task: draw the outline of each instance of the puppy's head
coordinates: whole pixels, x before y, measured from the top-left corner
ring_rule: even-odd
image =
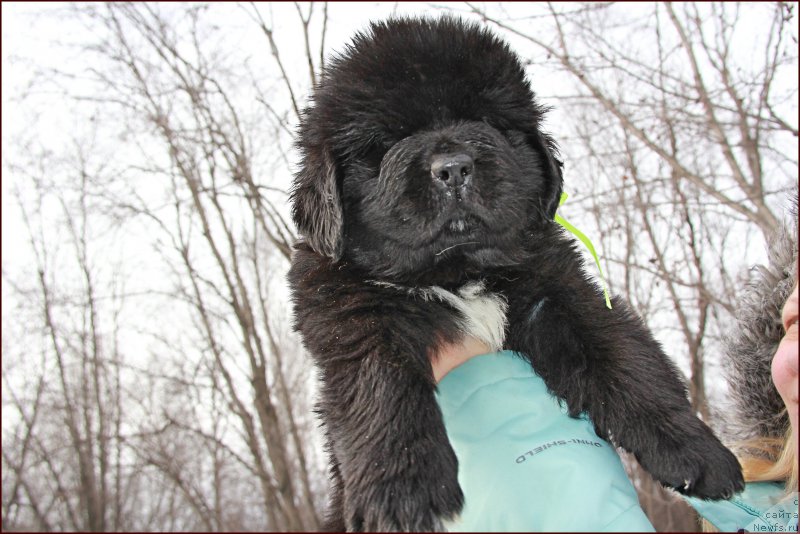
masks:
[[[402,278],[446,268],[467,271],[514,262],[524,234],[552,220],[562,190],[562,176],[553,141],[539,130],[544,110],[537,105],[521,65],[508,46],[486,29],[453,18],[429,19],[412,18],[375,23],[364,33],[357,34],[345,51],[330,62],[301,121],[298,143],[303,159],[292,190],[293,216],[299,231],[313,249],[336,260],[344,256],[376,276]]]

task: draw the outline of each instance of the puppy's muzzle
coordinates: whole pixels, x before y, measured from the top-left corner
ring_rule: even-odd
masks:
[[[431,175],[433,180],[437,186],[446,189],[458,189],[467,187],[472,180],[474,172],[474,162],[472,157],[464,153],[451,153],[449,154],[438,154],[433,156],[431,162]]]

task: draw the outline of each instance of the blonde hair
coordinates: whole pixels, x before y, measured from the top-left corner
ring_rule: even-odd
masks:
[[[777,438],[759,438],[743,445],[744,454],[740,454],[740,461],[742,465],[745,481],[785,481],[787,494],[798,491],[798,472],[797,441],[791,426],[783,439]]]

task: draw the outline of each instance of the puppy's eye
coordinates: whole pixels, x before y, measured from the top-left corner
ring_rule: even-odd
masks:
[[[386,146],[383,142],[375,142],[363,147],[359,151],[359,159],[371,167],[375,168],[379,167],[384,157],[391,147],[391,145]]]
[[[518,146],[523,145],[527,142],[525,134],[517,130],[507,130],[503,133],[505,133],[506,138],[510,141],[512,145]]]
[[[362,153],[362,158],[371,166],[375,167],[379,166],[386,151],[378,147],[372,147]]]

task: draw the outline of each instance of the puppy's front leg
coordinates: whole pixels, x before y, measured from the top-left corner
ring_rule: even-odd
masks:
[[[453,312],[442,303],[418,301],[401,290],[388,284],[365,283],[365,276],[342,262],[335,263],[312,252],[305,246],[296,251],[290,275],[295,309],[295,323],[320,372],[320,400],[318,405],[325,427],[337,477],[331,511],[333,516],[343,515],[343,522],[329,516],[329,525],[344,525],[350,531],[428,531],[441,529],[441,520],[455,516],[460,510],[464,500],[457,479],[457,460],[448,440],[434,392],[435,387],[428,353],[440,340],[448,340],[448,332],[458,333]]]
[[[347,531],[434,531],[442,529],[442,520],[454,516],[461,509],[463,498],[457,480],[457,461],[447,439],[431,383],[407,365],[396,351],[411,348],[384,344],[358,359],[338,362],[326,369],[321,407],[331,439],[332,448],[339,466],[343,481],[343,511]]]
[[[606,309],[600,294],[587,283],[577,282],[545,291],[531,287],[521,291],[517,289],[510,300],[511,324],[508,342],[510,347],[527,355],[536,371],[542,376],[551,392],[565,400],[572,416],[587,411],[600,436],[633,453],[642,466],[661,482],[682,492],[706,498],[726,497],[743,487],[740,467],[735,457],[692,412],[683,383],[677,370],[640,320],[620,298],[613,299],[613,310]]]

